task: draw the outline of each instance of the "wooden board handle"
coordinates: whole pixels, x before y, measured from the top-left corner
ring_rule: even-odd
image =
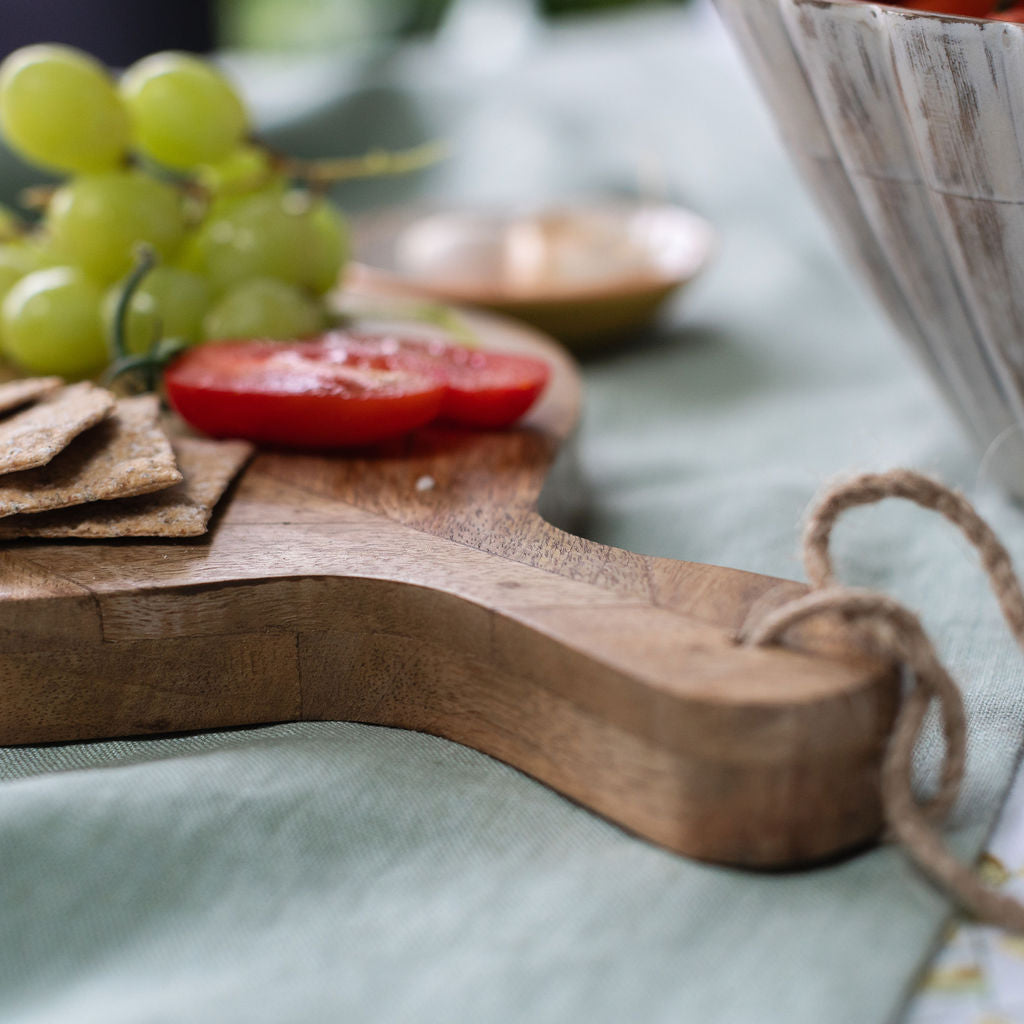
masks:
[[[348,720],[427,731],[495,755],[645,837],[688,855],[738,864],[770,866],[811,861],[864,841],[880,828],[876,774],[894,713],[897,690],[889,673],[869,663],[738,647],[729,630],[591,583],[474,549],[351,509],[348,522],[299,522],[272,530],[279,557],[292,545],[322,571],[269,577],[212,553],[257,545],[266,526],[243,521],[260,491],[258,473],[221,527],[201,572],[193,548],[165,545],[166,578],[140,585],[122,563],[108,581],[87,546],[35,548],[30,559],[7,553],[5,581],[22,572],[22,599],[0,603],[0,671],[6,693],[0,708],[0,744],[30,743],[200,729],[289,720]],[[48,558],[59,558],[66,574],[92,578],[88,591],[64,582],[65,593],[38,594]],[[720,589],[750,593],[752,575],[704,566]],[[614,550],[578,541],[578,557],[607,558]],[[119,549],[151,566],[153,550]],[[319,518],[307,501],[306,520]]]
[[[551,388],[522,429],[479,434],[431,428],[362,456],[262,455],[249,467],[208,538],[198,542],[16,543],[0,554],[0,744],[54,742],[298,720],[344,719],[434,732],[500,758],[645,837],[685,854],[742,865],[783,866],[821,859],[872,839],[881,827],[877,776],[899,694],[888,668],[855,657],[818,629],[809,654],[737,647],[731,636],[754,602],[786,599],[803,591],[798,584],[724,568],[651,557],[595,544],[556,529],[536,513],[537,498],[556,453],[578,417],[580,379],[564,351],[520,328],[483,320],[483,340],[543,355],[554,367]]]

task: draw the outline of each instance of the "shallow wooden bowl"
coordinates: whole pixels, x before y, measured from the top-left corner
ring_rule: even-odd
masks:
[[[552,209],[529,215],[475,211],[393,211],[373,214],[355,221],[354,250],[367,275],[442,301],[483,307],[528,322],[579,351],[612,341],[652,319],[669,297],[691,282],[708,261],[714,246],[713,230],[705,220],[678,206],[664,203],[613,201]]]

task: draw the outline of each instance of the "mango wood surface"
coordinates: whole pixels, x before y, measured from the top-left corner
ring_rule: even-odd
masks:
[[[526,329],[483,318],[476,324],[489,345],[540,352],[557,367],[547,395],[520,430],[480,434],[434,429],[358,456],[263,453],[251,464],[203,541],[16,542],[0,554],[0,744],[34,744],[286,721],[342,719],[432,732],[498,757],[640,835],[690,856],[744,865],[785,866],[827,857],[870,840],[880,828],[877,773],[899,695],[888,669],[842,653],[834,638],[813,638],[833,655],[741,648],[731,635],[755,601],[780,601],[801,592],[801,585],[728,569],[639,555],[582,540],[548,525],[536,511],[537,497],[559,445],[573,429],[580,402],[579,376],[563,351]]]

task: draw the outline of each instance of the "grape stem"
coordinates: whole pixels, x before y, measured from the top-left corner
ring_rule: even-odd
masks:
[[[142,244],[136,247],[136,262],[119,295],[115,310],[111,335],[111,351],[115,361],[124,360],[127,355],[127,317],[132,298],[144,279],[155,266],[157,262],[157,252],[149,245]]]
[[[314,159],[303,159],[277,153],[268,149],[278,168],[290,177],[304,182],[313,188],[322,188],[347,180],[406,174],[432,165],[447,157],[447,147],[439,141],[433,141],[401,151],[373,150],[361,156]]]
[[[190,347],[190,343],[184,338],[165,338],[156,342],[145,354],[127,355],[112,362],[102,377],[102,383],[108,387],[123,376],[132,373],[141,374],[144,385],[143,391],[156,391],[159,372],[169,361],[186,348]]]
[[[161,338],[159,328],[147,352],[140,354],[130,354],[127,349],[127,323],[131,300],[145,278],[157,264],[157,254],[153,246],[142,244],[136,248],[136,264],[121,290],[115,310],[111,338],[112,361],[102,378],[104,384],[108,386],[121,377],[130,373],[142,375],[143,390],[156,391],[159,371],[176,355],[190,345],[187,340],[180,338]]]

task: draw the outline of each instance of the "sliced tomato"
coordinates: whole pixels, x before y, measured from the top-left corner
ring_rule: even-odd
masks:
[[[387,353],[409,361],[408,365],[428,365],[446,376],[447,387],[438,418],[452,424],[480,428],[501,428],[512,424],[528,411],[543,391],[550,377],[550,366],[542,360],[514,353],[506,353],[449,344],[440,341],[400,338],[388,335],[346,334],[351,349],[367,353]]]
[[[540,396],[551,374],[547,364],[536,358],[392,336],[333,331],[314,339],[293,342],[247,341],[210,343],[188,350],[166,369],[163,379],[170,404],[191,426],[214,437],[233,437],[292,447],[329,448],[365,445],[403,435],[438,418],[457,425],[479,428],[503,428],[521,417]]]
[[[345,344],[344,335],[332,333],[316,339],[291,343],[257,341],[212,343],[188,350],[168,367],[163,378],[170,405],[193,427],[214,437],[233,437],[292,447],[329,448],[366,445],[405,434],[435,419],[441,410],[447,388],[445,375],[424,360]]]
[[[447,381],[440,417],[452,423],[481,428],[500,428],[515,422],[536,402],[550,378],[550,368],[544,361],[520,355],[469,349],[449,345],[442,359]]]

